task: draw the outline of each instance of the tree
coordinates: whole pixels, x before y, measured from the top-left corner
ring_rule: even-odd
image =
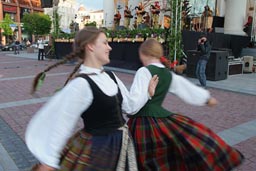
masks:
[[[25,14],[22,21],[24,24],[24,30],[28,32],[29,34],[33,34],[37,36],[40,35],[42,35],[49,34],[51,30],[51,26],[52,22],[49,15],[46,15],[42,13],[32,13],[28,14]]]
[[[4,20],[2,20],[2,22],[0,24],[0,28],[3,29],[3,33],[2,33],[5,37],[6,35],[7,41],[8,43],[9,41],[9,37],[13,35],[13,32],[11,28],[10,24],[14,24],[14,23],[10,17],[10,15],[8,14],[6,14]]]

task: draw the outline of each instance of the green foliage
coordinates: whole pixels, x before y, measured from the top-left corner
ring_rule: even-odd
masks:
[[[13,35],[13,32],[10,26],[10,24],[14,24],[14,23],[10,17],[10,15],[8,14],[6,14],[4,19],[0,22],[0,28],[3,29],[3,33],[2,34],[7,37]]]
[[[51,20],[49,16],[42,13],[28,13],[30,14],[25,14],[22,21],[24,23],[24,27],[25,31],[26,31],[30,34],[38,35],[42,35],[49,34],[51,30]]]
[[[58,39],[68,39],[66,40],[73,39],[74,38],[76,33],[75,32],[71,33],[64,33],[62,32],[58,34]]]
[[[59,38],[60,34],[60,29],[61,31],[60,26],[60,21],[61,17],[58,13],[57,9],[54,8],[53,15],[53,22],[52,20],[53,27],[53,31],[52,35],[54,39],[55,39]]]
[[[155,37],[160,37],[164,38],[165,32],[165,30],[160,28],[158,29],[153,29],[147,28],[145,29],[135,29],[131,30],[127,29],[121,30],[107,30],[106,33],[109,38],[134,38],[138,37],[142,38]]]
[[[94,20],[93,22],[89,22],[84,25],[85,26],[95,26],[95,28],[97,24]]]

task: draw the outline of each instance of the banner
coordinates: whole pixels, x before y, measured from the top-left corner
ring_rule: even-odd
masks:
[[[3,7],[3,11],[6,12],[13,13],[17,13],[17,7],[10,6],[4,5]]]

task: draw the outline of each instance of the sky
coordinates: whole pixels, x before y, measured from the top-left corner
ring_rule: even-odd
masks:
[[[78,6],[81,4],[83,4],[85,6],[86,10],[102,10],[103,8],[103,0],[77,0]]]

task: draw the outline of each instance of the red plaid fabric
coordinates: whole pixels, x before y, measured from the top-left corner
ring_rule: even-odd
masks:
[[[138,164],[139,170],[142,171],[228,171],[241,164],[244,158],[242,154],[234,148],[225,143],[220,137],[204,125],[193,120],[185,116],[177,114],[175,114],[166,118],[144,117],[131,118],[128,122],[129,128],[134,140]]]

